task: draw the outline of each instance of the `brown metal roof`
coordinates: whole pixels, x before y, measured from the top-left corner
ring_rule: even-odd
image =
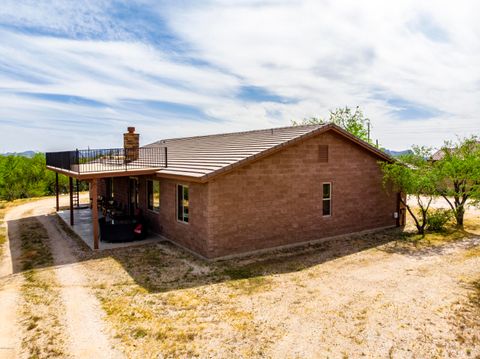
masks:
[[[212,135],[160,140],[144,147],[161,146],[166,146],[168,150],[168,167],[156,172],[163,177],[187,177],[193,180],[206,181],[216,175],[277,151],[289,145],[329,130],[333,130],[371,151],[385,160],[391,161],[390,157],[376,148],[359,139],[337,126],[330,124],[326,125],[312,125],[296,126]]]
[[[435,152],[431,157],[431,160],[434,161],[439,161],[443,159],[447,153],[448,152],[452,152],[458,151],[458,148],[452,147],[451,148],[447,147],[443,147]],[[480,141],[474,141],[471,146],[473,146],[472,149],[476,146],[480,145]]]
[[[444,149],[440,149],[433,154],[431,158],[432,161],[438,161],[443,159],[445,155],[445,153]]]

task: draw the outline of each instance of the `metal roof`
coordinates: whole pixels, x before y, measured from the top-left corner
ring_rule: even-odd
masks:
[[[163,176],[184,176],[203,181],[232,168],[242,165],[259,157],[267,155],[297,141],[331,129],[354,141],[383,158],[389,160],[388,156],[372,146],[350,134],[337,126],[330,124],[325,125],[308,125],[277,128],[203,136],[168,139],[158,141],[144,147],[165,146],[168,150],[168,167],[160,169],[157,173]]]
[[[445,153],[444,149],[440,149],[433,154],[431,158],[432,161],[438,161],[443,159],[445,155]]]
[[[167,174],[194,177],[201,177],[209,175],[222,169],[257,155],[322,127],[322,125],[310,125],[306,126],[297,126],[221,134],[160,140],[144,147],[165,146],[168,150],[168,167],[158,171],[159,174]]]

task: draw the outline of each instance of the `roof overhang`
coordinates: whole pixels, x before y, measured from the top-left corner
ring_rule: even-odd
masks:
[[[353,135],[335,124],[328,124],[311,131],[251,156],[202,176],[196,176],[168,173],[168,166],[163,169],[155,168],[149,168],[133,169],[113,171],[105,171],[81,173],[50,166],[47,166],[47,169],[81,180],[90,180],[98,178],[121,177],[148,175],[154,175],[160,178],[172,179],[187,182],[206,183],[221,175],[228,173],[236,169],[274,154],[296,144],[300,143],[314,137],[327,132],[332,131],[363,148],[367,151],[376,156],[382,161],[393,163],[396,160],[377,148]]]
[[[158,172],[158,168],[152,168],[134,169],[114,171],[89,172],[85,173],[81,173],[67,170],[60,168],[50,166],[46,166],[46,168],[52,171],[80,180],[89,180],[102,178],[119,177],[124,177],[146,175],[154,175]]]
[[[334,124],[328,124],[321,127],[282,143],[269,149],[239,161],[227,166],[223,167],[218,170],[205,175],[196,177],[192,176],[187,176],[179,174],[174,174],[162,173],[162,169],[156,172],[157,177],[182,180],[184,181],[191,182],[206,183],[221,175],[225,174],[245,165],[249,164],[271,155],[293,145],[297,144],[314,137],[327,132],[332,131],[353,142],[379,158],[382,161],[393,163],[395,159],[377,148],[353,135],[342,128]]]

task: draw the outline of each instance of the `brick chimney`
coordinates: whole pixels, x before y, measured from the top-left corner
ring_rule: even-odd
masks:
[[[138,159],[139,155],[139,134],[135,134],[135,127],[128,127],[128,132],[124,134],[124,140],[125,158],[126,162],[130,162]]]

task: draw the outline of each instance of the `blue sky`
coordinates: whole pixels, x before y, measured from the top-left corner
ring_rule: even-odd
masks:
[[[390,149],[403,149],[415,144],[438,146],[446,139],[480,133],[480,26],[477,18],[480,8],[476,1],[408,1],[396,2],[374,1],[181,1],[34,1],[2,0],[0,11],[0,127],[2,133],[0,152],[28,150],[56,150],[88,147],[112,147],[121,145],[121,133],[130,125],[136,126],[144,144],[163,138],[282,126],[306,117],[327,117],[330,109],[346,106],[360,106],[373,123],[373,136]]]

